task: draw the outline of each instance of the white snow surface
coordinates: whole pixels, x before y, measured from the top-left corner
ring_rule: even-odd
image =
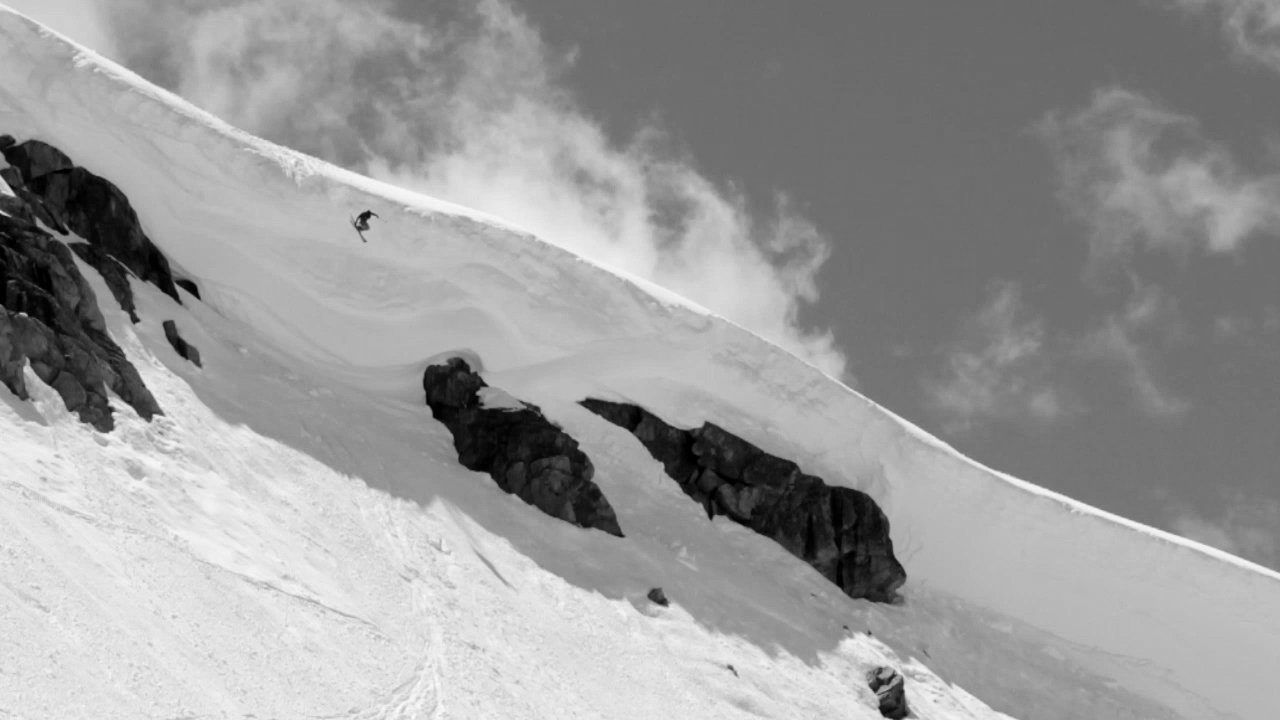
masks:
[[[619,276],[480,214],[359,176],[245,134],[0,5],[0,132],[47,141],[123,188],[152,239],[204,296],[181,304],[135,281],[141,324],[131,325],[95,272],[84,265],[110,328],[167,414],[147,424],[116,400],[118,429],[103,435],[69,417],[58,396],[28,371],[31,403],[0,391],[0,716],[18,718],[879,718],[862,673],[882,662],[902,669],[916,718],[1280,718],[1280,575],[1228,555],[1119,518],[982,467],[781,349],[664,291]],[[678,425],[713,421],[829,481],[868,491],[884,508],[909,579],[901,606],[853,601],[775,544],[723,519],[709,522],[630,435],[575,405],[587,395],[639,403]],[[582,443],[627,537],[579,529],[546,516],[457,464],[450,437],[424,406],[420,378],[427,363],[455,354],[471,358],[496,390],[486,403],[534,402]],[[163,319],[173,319],[204,357],[203,371],[181,360],[162,338]],[[366,206],[381,215],[362,245],[347,220]],[[644,599],[652,586],[663,586],[673,605],[660,609]]]

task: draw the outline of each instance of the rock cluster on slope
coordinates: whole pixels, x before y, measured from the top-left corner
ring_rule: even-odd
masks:
[[[49,227],[63,233],[71,231],[88,242],[71,245],[79,256],[102,274],[116,299],[134,322],[139,322],[126,273],[131,273],[143,281],[151,283],[181,303],[168,261],[146,235],[127,197],[113,183],[75,164],[57,148],[37,140],[15,143],[6,135],[7,140],[0,143],[0,151],[11,167],[0,170],[0,174],[18,197],[26,202],[31,214]]]
[[[125,195],[111,182],[79,166],[56,147],[34,139],[18,143],[10,135],[0,136],[0,152],[9,166],[0,168],[0,177],[14,194],[4,196],[0,229],[0,378],[18,397],[28,398],[22,368],[29,362],[36,375],[59,392],[68,409],[99,430],[110,431],[115,424],[107,393],[109,388],[147,420],[162,411],[121,349],[109,336],[94,293],[80,272],[72,252],[99,272],[122,309],[138,323],[129,277],[151,282],[180,303],[168,261],[144,233],[137,215]],[[86,242],[62,243],[38,227],[37,221],[63,234],[73,232]]]
[[[480,391],[488,385],[460,358],[452,358],[447,363],[429,366],[424,373],[426,400],[434,416],[451,431],[461,464],[469,469],[488,473],[501,488],[550,515],[585,528],[594,528],[623,537],[615,512],[598,486],[593,482],[594,468],[575,440],[545,418],[537,407],[524,403],[517,407],[483,407]]]
[[[200,354],[197,348],[180,336],[175,320],[165,320],[162,325],[165,337],[178,355],[192,363],[198,367],[202,366]]]
[[[108,335],[93,290],[81,274],[68,247],[32,225],[15,218],[0,216],[0,380],[21,399],[29,398],[22,370],[28,361],[36,375],[59,393],[69,410],[77,414],[81,420],[105,432],[114,428],[113,414],[107,396],[108,387],[147,420],[162,411],[121,349]]]
[[[675,428],[639,406],[587,398],[581,405],[633,433],[688,495],[704,505],[709,516],[721,514],[773,540],[814,567],[851,597],[890,602],[905,579],[905,571],[894,555],[887,517],[869,495],[849,488],[828,486],[820,478],[802,473],[796,463],[771,455],[710,422],[692,430]]]
[[[876,694],[878,702],[878,709],[883,716],[892,720],[899,720],[908,716],[908,709],[905,693],[905,684],[902,675],[892,668],[881,666],[867,672],[866,677],[868,685]]]

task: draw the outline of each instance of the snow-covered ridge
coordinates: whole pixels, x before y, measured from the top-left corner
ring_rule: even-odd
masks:
[[[773,453],[797,459],[807,470],[872,494],[890,516],[896,548],[908,572],[907,601],[929,609],[938,597],[1044,632],[1047,651],[1185,718],[1268,718],[1280,708],[1274,677],[1280,667],[1280,575],[1228,555],[1113,516],[982,467],[862,396],[742,329],[628,281],[482,215],[359,176],[243,133],[0,6],[0,132],[48,141],[124,189],[158,247],[201,286],[207,306],[205,339],[198,341],[212,376],[220,359],[215,346],[240,332],[285,367],[395,408],[421,406],[420,373],[427,361],[461,349],[477,355],[494,385],[539,406],[577,432],[596,435],[591,452],[643,459],[573,403],[590,395],[639,403],[686,427],[714,421]],[[352,460],[348,474],[404,498],[423,492],[395,472]],[[353,237],[346,218],[367,206],[382,217],[366,246]],[[600,474],[611,499],[637,480],[606,461]],[[336,443],[343,423],[323,424],[307,447]],[[639,501],[619,505],[620,520],[632,535],[625,510]],[[321,578],[302,578],[314,588],[326,585]],[[193,388],[214,379],[191,377]]]

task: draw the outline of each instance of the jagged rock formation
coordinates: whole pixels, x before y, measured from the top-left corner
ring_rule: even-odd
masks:
[[[180,336],[175,321],[171,320],[165,320],[162,325],[165,336],[178,355],[199,367],[203,366],[198,349]]]
[[[614,511],[597,485],[593,482],[594,468],[575,440],[545,418],[536,406],[521,402],[515,407],[490,408],[483,406],[480,392],[488,385],[460,358],[452,358],[446,364],[428,366],[424,374],[424,391],[434,417],[447,426],[453,435],[460,463],[469,469],[488,473],[501,488],[550,515],[585,528],[595,528],[619,537],[623,536]]]
[[[2,136],[0,151],[11,167],[0,172],[17,197],[26,202],[32,216],[61,233],[73,232],[89,243],[72,245],[79,256],[103,275],[117,300],[134,322],[138,321],[126,271],[146,282],[151,282],[180,303],[168,261],[143,232],[137,216],[125,195],[111,182],[73,163],[71,159],[55,147],[36,140],[16,143],[8,136]]]
[[[109,289],[134,322],[138,320],[129,281],[130,274],[153,283],[177,300],[177,294],[167,260],[143,233],[136,215],[124,194],[112,183],[78,166],[56,147],[34,140],[18,143],[9,135],[0,136],[0,152],[9,166],[0,169],[0,177],[13,192],[0,207],[0,244],[0,380],[22,399],[28,397],[22,369],[28,361],[37,376],[57,390],[69,410],[104,433],[114,427],[113,411],[108,400],[108,387],[147,420],[163,412],[119,346],[108,336],[96,297],[75,262],[75,256],[100,271]],[[37,220],[63,234],[72,231],[88,242],[62,243],[36,226]]]
[[[121,349],[108,335],[94,293],[78,269],[70,249],[23,219],[0,216],[0,366],[0,380],[21,399],[29,398],[22,370],[28,360],[34,373],[57,391],[70,411],[77,413],[80,419],[106,433],[115,426],[106,391],[108,387],[147,420],[162,411]]]
[[[140,323],[129,282],[129,271],[121,263],[98,247],[87,243],[75,242],[67,245],[84,262],[97,270],[122,309],[126,311],[133,323]]]
[[[198,300],[201,299],[201,293],[196,283],[190,279],[182,278],[175,278],[174,282],[176,286],[180,287],[186,290],[194,297]]]
[[[908,713],[908,708],[905,695],[905,684],[902,675],[892,668],[881,666],[867,672],[866,677],[868,685],[877,696],[878,702],[878,709],[883,716],[892,720],[899,720],[906,717]]]
[[[893,553],[888,519],[870,496],[854,489],[827,486],[820,478],[802,473],[796,463],[771,455],[710,422],[692,431],[673,427],[648,411],[633,405],[587,398],[581,405],[633,433],[688,495],[703,504],[710,518],[719,513],[773,540],[814,567],[851,597],[890,602],[907,577]]]

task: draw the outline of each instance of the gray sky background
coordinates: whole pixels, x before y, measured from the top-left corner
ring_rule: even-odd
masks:
[[[371,174],[504,215],[551,239],[609,264],[657,280],[783,344],[986,464],[1130,517],[1280,568],[1280,86],[1280,0],[978,0],[970,3],[713,0],[480,0],[474,3],[376,0],[6,0],[247,130]]]

